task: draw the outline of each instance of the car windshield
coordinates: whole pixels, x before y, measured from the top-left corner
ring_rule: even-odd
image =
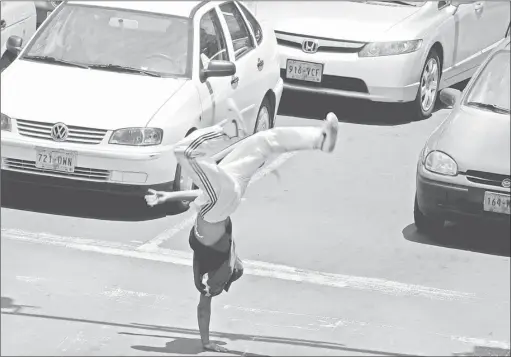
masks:
[[[495,54],[480,73],[467,96],[464,105],[478,107],[482,109],[508,113],[510,112],[510,51],[500,51]]]
[[[124,71],[135,74],[148,74],[166,76],[188,77],[190,72],[188,57],[189,41],[188,28],[189,22],[188,18],[126,10],[69,4],[60,8],[55,15],[46,23],[24,53],[22,59],[44,61],[57,64],[76,65],[105,70]]]

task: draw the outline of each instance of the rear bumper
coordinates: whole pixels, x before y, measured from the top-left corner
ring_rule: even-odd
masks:
[[[147,194],[148,189],[162,190],[169,191],[173,188],[173,181],[154,185],[141,185],[119,184],[107,182],[95,182],[69,179],[65,178],[39,175],[17,172],[6,170],[1,170],[1,180],[2,184],[19,183],[29,184],[44,187],[56,187],[66,189],[81,191],[92,191],[129,196],[141,197]]]
[[[437,217],[451,221],[476,220],[510,222],[511,216],[507,214],[488,212],[484,210],[484,200],[485,192],[492,192],[509,195],[511,190],[500,187],[478,184],[471,182],[463,175],[459,175],[455,177],[445,177],[431,173],[425,170],[420,164],[417,171],[417,200],[420,211],[427,216]]]

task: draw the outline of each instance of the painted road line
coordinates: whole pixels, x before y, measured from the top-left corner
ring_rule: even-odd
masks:
[[[182,231],[191,229],[195,220],[195,213],[191,213],[191,216],[189,216],[174,226],[164,231],[138,248],[141,251],[156,251],[160,245],[178,234]],[[288,160],[296,154],[296,152],[291,152],[289,153],[281,154],[255,174],[249,184],[249,186],[253,184],[276,170]]]
[[[475,294],[435,288],[380,279],[328,273],[302,269],[294,267],[264,262],[244,260],[245,274],[282,280],[300,282],[337,288],[347,288],[357,290],[374,292],[396,296],[415,296],[435,300],[472,302],[481,300]],[[40,234],[10,229],[2,229],[2,239],[6,239],[66,247],[72,249],[146,260],[164,262],[179,265],[192,266],[192,256],[191,252],[175,251],[169,249],[159,248],[152,251],[141,251],[120,243],[100,241],[70,237],[65,237],[46,234]]]
[[[270,310],[231,305],[224,305],[224,310],[233,310],[247,314],[276,316],[277,315],[289,317],[294,325],[287,325],[282,327],[292,328],[309,329],[317,331],[324,329],[335,329],[339,326],[347,327],[349,326],[366,328],[369,327],[385,330],[394,330],[397,335],[402,331],[409,331],[408,327],[377,323],[373,322],[359,321],[330,316],[320,316],[294,312]],[[479,338],[468,337],[445,333],[434,332],[425,330],[416,331],[422,335],[436,336],[441,338],[481,347],[494,348],[509,350],[511,347],[509,342]],[[230,320],[249,322],[253,321],[254,317],[246,316],[248,317]],[[300,319],[313,322],[306,325],[296,325],[296,319]],[[263,318],[263,320],[273,320],[270,318]]]

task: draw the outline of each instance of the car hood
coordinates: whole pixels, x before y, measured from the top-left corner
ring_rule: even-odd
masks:
[[[182,79],[150,77],[136,74],[117,73],[100,70],[91,70],[19,60],[12,63],[1,75],[1,93],[2,113],[14,118],[52,123],[61,122],[65,124],[110,130],[126,127],[144,127],[164,104],[182,87],[186,80]]]
[[[384,33],[418,11],[420,7],[411,6],[371,4],[343,1],[295,1],[267,2],[258,2],[257,9],[257,16],[271,23],[275,30],[290,33],[320,37],[366,42],[381,40]]]
[[[461,172],[468,170],[473,170],[506,175],[510,175],[510,115],[504,115],[467,107],[463,107],[451,114],[452,116],[446,121],[434,140],[436,142],[431,149],[443,151],[455,159]]]

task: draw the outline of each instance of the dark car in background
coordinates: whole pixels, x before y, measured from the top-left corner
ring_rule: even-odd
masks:
[[[51,12],[59,5],[64,1],[51,0],[53,1],[34,1],[35,5],[36,5],[37,17],[37,26],[39,27],[44,21]]]
[[[418,230],[430,233],[436,232],[444,226],[445,221],[458,221],[464,218],[473,218],[494,221],[510,222],[510,117],[510,38],[506,37],[500,45],[495,48],[470,81],[463,93],[451,88],[443,90],[440,94],[440,99],[453,109],[447,118],[431,135],[421,153],[417,168],[414,214],[415,223]]]

